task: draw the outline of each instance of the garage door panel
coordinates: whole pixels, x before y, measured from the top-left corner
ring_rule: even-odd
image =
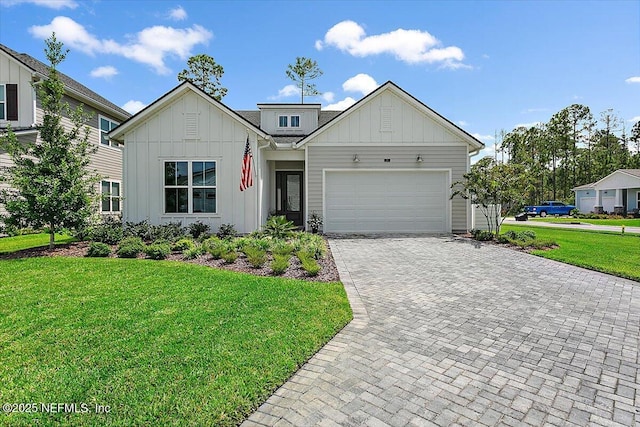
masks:
[[[327,171],[325,177],[325,231],[331,232],[448,232],[448,176],[446,172],[422,171]]]

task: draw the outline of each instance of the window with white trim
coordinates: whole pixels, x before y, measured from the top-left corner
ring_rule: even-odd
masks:
[[[298,115],[293,115],[290,117],[291,121],[291,127],[294,128],[299,128],[300,126],[300,116]]]
[[[0,120],[5,120],[7,116],[6,113],[6,89],[4,84],[0,84]]]
[[[217,161],[164,161],[164,213],[217,213]]]
[[[113,213],[121,211],[121,186],[120,182],[103,180],[101,183],[101,212],[106,213]]]
[[[278,119],[278,127],[285,128],[283,127],[288,127],[288,116],[279,116]]]
[[[119,144],[115,141],[111,141],[107,136],[109,132],[119,125],[119,123],[113,121],[103,116],[99,116],[98,119],[99,123],[100,139],[100,144],[107,146],[118,146]]]
[[[289,116],[285,115],[279,115],[278,118],[278,127],[281,128],[285,128],[289,127],[294,128],[299,128],[300,126],[300,116],[298,115],[293,115]]]

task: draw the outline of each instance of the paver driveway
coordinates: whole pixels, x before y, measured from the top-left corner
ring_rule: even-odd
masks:
[[[447,236],[429,237],[331,240],[331,247],[354,310],[354,320],[248,419],[244,425],[344,425],[544,425],[640,425],[640,372],[639,368],[640,284],[498,247]]]

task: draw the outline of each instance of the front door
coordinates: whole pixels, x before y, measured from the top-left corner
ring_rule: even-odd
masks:
[[[291,221],[297,226],[303,226],[303,213],[302,209],[303,201],[303,172],[299,171],[276,171],[276,214],[286,216],[287,220]]]

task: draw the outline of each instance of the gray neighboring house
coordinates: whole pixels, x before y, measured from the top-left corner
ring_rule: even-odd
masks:
[[[198,221],[209,223],[214,231],[222,224],[232,223],[240,233],[247,233],[260,228],[272,213],[283,215],[304,228],[313,212],[323,217],[323,232],[332,233],[439,233],[462,232],[471,228],[471,209],[468,201],[458,198],[451,200],[451,184],[461,179],[470,167],[470,157],[484,147],[483,143],[393,83],[388,81],[345,111],[322,111],[320,104],[258,104],[258,110],[236,111],[217,101],[189,82],[180,84],[112,131],[109,138],[124,145],[125,221],[148,220],[154,224],[180,220],[184,225]],[[253,186],[240,192],[241,168],[245,145],[248,140],[253,154]]]
[[[91,157],[90,165],[103,179],[99,186],[99,192],[105,196],[100,207],[100,212],[106,214],[121,214],[123,185],[122,172],[122,148],[116,143],[108,139],[107,134],[119,124],[129,118],[131,114],[86,87],[63,73],[59,73],[65,88],[64,100],[73,108],[82,103],[84,111],[93,114],[88,124],[90,128],[90,141],[96,144],[97,150]],[[17,52],[0,43],[0,132],[5,131],[9,124],[21,141],[36,141],[39,137],[36,127],[36,123],[42,123],[43,111],[34,86],[48,77],[48,66],[28,54]],[[6,152],[0,151],[0,167],[10,166],[11,162]],[[68,117],[63,117],[63,125],[70,130],[71,123]]]
[[[581,212],[606,213],[624,214],[628,212],[637,212],[640,207],[640,169],[619,169],[596,182],[579,186],[572,189],[575,193],[576,206]]]

